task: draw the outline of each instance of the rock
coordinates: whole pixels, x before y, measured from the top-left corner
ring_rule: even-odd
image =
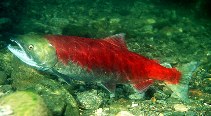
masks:
[[[8,18],[0,18],[0,25],[5,24],[9,22],[10,22],[12,21]]]
[[[0,50],[5,48],[7,44],[6,43],[5,41],[1,41],[3,40],[3,36],[2,38],[3,35],[0,34]]]
[[[147,25],[143,26],[143,32],[145,33],[152,34],[153,32],[153,26],[151,25]]]
[[[173,91],[169,90],[171,89],[165,86],[161,89],[163,90],[158,90],[154,93],[154,97],[158,100],[163,100],[167,99],[171,96],[172,92]]]
[[[11,86],[12,85],[0,85],[0,97],[4,96],[13,92],[13,90]]]
[[[109,23],[113,25],[114,24],[115,25],[119,23],[120,21],[120,19],[118,18],[111,18],[109,22]]]
[[[175,111],[184,112],[188,111],[188,109],[185,105],[181,104],[175,104],[174,107]]]
[[[103,115],[103,110],[104,109],[100,108],[95,111],[95,115],[99,116],[102,115]]]
[[[7,79],[7,76],[4,71],[0,71],[0,85],[6,84],[5,83]]]
[[[5,51],[1,51],[0,54],[0,69],[4,71],[6,74],[6,75],[10,75],[12,70],[12,66],[11,61],[13,57],[14,56],[10,53]]]
[[[152,24],[156,23],[156,20],[152,18],[150,18],[146,20],[147,25],[148,24]]]
[[[133,100],[138,100],[143,99],[145,94],[143,93],[137,93],[136,91],[136,93],[129,95],[129,98]]]
[[[20,66],[13,66],[13,70],[11,74],[11,77],[13,81],[12,86],[14,88],[17,90],[22,91],[29,90],[40,95],[43,99],[45,103],[53,115],[63,115],[67,114],[68,115],[72,115],[76,116],[79,115],[79,110],[76,102],[72,95],[59,83],[51,79],[49,75],[43,73],[43,75],[42,75],[35,70],[30,68],[26,65],[22,64],[18,64],[19,63],[17,62],[13,63]]]
[[[7,116],[13,114],[13,112],[10,106],[8,105],[4,105],[6,106],[0,106],[0,115],[3,116]]]
[[[6,30],[11,26],[11,21],[12,23],[11,19],[7,18],[0,18],[0,29],[1,31]]]
[[[1,98],[0,101],[0,115],[3,116],[11,115],[11,114],[15,116],[22,116],[30,114],[30,116],[51,116],[51,114],[48,109],[43,100],[40,96],[31,92],[28,92],[21,91],[13,93]]]
[[[84,109],[97,109],[101,104],[103,100],[101,96],[98,94],[96,90],[92,90],[88,91],[77,93],[77,99],[80,103]]]
[[[49,25],[62,28],[69,24],[69,20],[64,18],[51,18],[49,21]]]
[[[134,115],[127,111],[121,111],[115,116],[134,116]]]

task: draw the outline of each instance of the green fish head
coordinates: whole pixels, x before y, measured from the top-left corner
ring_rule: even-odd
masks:
[[[16,56],[21,60],[27,64],[31,66],[35,67],[40,70],[47,70],[53,67],[57,62],[57,57],[55,49],[48,41],[45,37],[33,33],[29,33],[29,34],[17,36],[17,37],[11,39],[12,42],[13,43],[8,45],[8,49]]]

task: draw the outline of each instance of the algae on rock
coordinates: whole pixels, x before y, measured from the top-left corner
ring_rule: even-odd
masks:
[[[11,73],[12,85],[13,88],[19,91],[23,91],[27,90],[40,95],[43,99],[45,103],[53,115],[60,115],[67,114],[71,114],[75,116],[79,115],[79,112],[77,104],[75,100],[71,94],[59,83],[51,79],[50,80],[51,76],[45,73],[41,74],[37,71],[24,64],[20,64],[19,61],[13,61],[15,65]],[[19,66],[17,67],[16,65],[18,64]],[[72,110],[67,110],[70,109]]]
[[[6,116],[7,115],[20,116],[28,115],[33,116],[51,116],[51,114],[44,102],[42,98],[38,95],[34,93],[30,92],[22,91],[17,91],[19,92],[12,93],[8,95],[1,98],[0,101],[0,106],[1,106],[0,110],[1,110],[0,114],[1,116],[4,115]]]

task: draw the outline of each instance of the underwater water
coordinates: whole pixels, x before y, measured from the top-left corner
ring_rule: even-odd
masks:
[[[0,116],[22,115],[37,116],[75,116],[79,115],[86,116],[170,116],[174,115],[183,116],[211,116],[211,19],[211,11],[209,7],[211,4],[209,0],[126,0],[122,1],[116,0],[37,0],[1,0],[0,3],[0,83]],[[89,83],[83,81],[73,80],[69,83],[67,83],[56,75],[43,71],[39,71],[23,62],[19,59],[7,49],[7,45],[11,43],[10,39],[18,35],[24,35],[32,32],[41,35],[60,35],[77,36],[96,39],[108,37],[121,33],[125,33],[125,42],[129,50],[142,55],[150,59],[155,59],[157,62],[166,67],[175,67],[183,74],[179,84],[174,85],[161,81],[156,81],[146,90],[141,93],[137,92],[128,84],[117,84],[115,92],[115,96],[111,97],[111,94],[104,88],[93,82]]]

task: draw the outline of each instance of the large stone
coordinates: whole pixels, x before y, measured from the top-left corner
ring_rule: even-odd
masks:
[[[11,86],[17,90],[22,91],[29,90],[40,95],[43,99],[49,109],[52,113],[54,115],[59,115],[70,114],[75,116],[79,115],[79,110],[76,102],[72,95],[59,83],[51,79],[50,80],[51,76],[46,74],[45,73],[41,74],[37,71],[33,69],[28,67],[28,66],[23,64],[19,64],[19,61],[15,62],[11,64],[17,65],[18,64],[20,66],[13,66],[13,69],[11,74],[11,78],[13,81]]]
[[[48,109],[43,100],[40,96],[31,92],[21,91],[13,93],[1,98],[0,101],[0,116],[6,116],[10,115],[17,116],[28,116],[26,115],[35,116],[51,116],[51,114]]]
[[[90,90],[92,91],[88,91],[77,93],[77,98],[80,103],[84,109],[95,109],[99,108],[100,104],[101,106],[102,100],[103,102],[102,96],[99,95],[96,90]]]

